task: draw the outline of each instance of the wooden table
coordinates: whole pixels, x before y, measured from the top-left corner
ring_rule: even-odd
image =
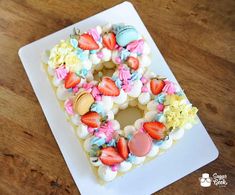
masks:
[[[199,115],[220,152],[219,158],[211,163],[158,192],[160,194],[231,194],[235,192],[235,164],[234,160],[235,152],[234,148],[235,132],[235,8],[235,1],[231,0],[199,0],[187,0],[181,1],[175,0],[137,1],[133,1],[133,3],[159,48],[191,102],[199,108]],[[69,172],[49,127],[22,65],[17,54],[18,49],[22,46],[120,3],[120,0],[86,1],[36,1],[31,0],[25,1],[14,1],[0,0],[0,42],[1,46],[0,53],[1,64],[0,91],[0,122],[1,126],[0,135],[0,194],[80,194]],[[200,187],[198,179],[204,171],[210,174],[216,173],[227,175],[228,186],[223,188],[216,187],[204,188]]]

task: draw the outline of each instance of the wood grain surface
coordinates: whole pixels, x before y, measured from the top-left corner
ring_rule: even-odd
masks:
[[[157,194],[225,194],[230,195],[235,193],[235,151],[234,147],[235,135],[235,0],[229,0],[142,0],[133,0],[132,2],[176,77],[186,93],[191,102],[199,108],[199,115],[201,119],[219,150],[220,154],[218,159],[156,193]],[[0,194],[80,194],[71,176],[49,127],[22,65],[17,54],[18,49],[22,46],[113,6],[122,1],[116,0],[78,1],[56,0],[52,1],[20,0],[0,0],[0,60],[1,75],[0,80],[0,178]],[[198,179],[204,171],[210,174],[216,173],[227,175],[228,186],[221,188],[214,186],[207,188],[200,187]]]

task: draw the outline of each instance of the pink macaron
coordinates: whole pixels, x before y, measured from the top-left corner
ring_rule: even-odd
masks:
[[[145,156],[148,154],[151,149],[152,145],[152,139],[149,135],[144,132],[139,131],[137,132],[136,132],[130,140],[129,139],[128,145],[130,152],[136,156],[140,157]]]

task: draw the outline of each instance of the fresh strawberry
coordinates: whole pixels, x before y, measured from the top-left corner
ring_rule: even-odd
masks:
[[[110,78],[108,77],[104,77],[100,83],[99,82],[98,88],[100,92],[104,95],[109,96],[118,96],[120,94],[120,90],[119,89],[116,85],[114,81]]]
[[[84,50],[95,50],[99,48],[99,46],[91,35],[87,34],[83,34],[79,36],[78,40],[78,44],[79,48],[83,49]]]
[[[127,65],[134,70],[137,70],[139,67],[139,60],[136,58],[132,56],[129,56],[127,59]]]
[[[111,32],[112,33],[105,33],[103,36],[103,43],[108,49],[113,50],[115,48],[116,44],[116,39],[115,34]]]
[[[81,122],[87,125],[88,127],[97,128],[99,127],[101,123],[101,119],[100,115],[96,112],[91,111],[85,114],[86,115],[81,116]]]
[[[163,139],[166,135],[167,131],[165,125],[162,123],[156,121],[154,122],[145,122],[143,125],[144,130],[154,139],[159,140]]]
[[[106,147],[108,148],[103,148],[101,151],[101,156],[99,157],[102,163],[106,165],[111,166],[117,164],[118,164],[124,161],[124,160],[115,149],[116,148],[110,147]]]
[[[71,72],[70,72],[66,75],[65,80],[65,88],[69,89],[70,88],[75,87],[76,85],[80,83],[81,79],[80,77],[75,74],[77,73]]]
[[[122,157],[123,159],[127,159],[128,158],[128,154],[129,154],[127,142],[125,138],[124,137],[120,137],[117,143],[117,149],[119,153]]]
[[[150,81],[150,86],[151,90],[154,95],[157,95],[162,92],[163,87],[164,89],[165,84],[163,80],[154,79]]]

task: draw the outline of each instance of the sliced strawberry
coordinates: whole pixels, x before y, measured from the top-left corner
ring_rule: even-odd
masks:
[[[99,46],[91,35],[87,34],[83,34],[79,36],[78,40],[78,44],[79,48],[83,49],[84,50],[95,50],[99,48]]]
[[[129,152],[127,142],[125,138],[124,137],[120,137],[117,144],[117,149],[119,153],[122,157],[123,159],[127,159],[128,157]]]
[[[116,148],[110,147],[106,147],[108,148],[103,148],[101,151],[101,156],[99,157],[102,163],[106,165],[111,166],[117,164],[118,164],[124,161],[124,160],[115,149]]]
[[[104,95],[109,96],[118,96],[120,94],[120,90],[119,89],[116,85],[114,81],[110,78],[108,77],[104,77],[100,83],[99,82],[98,88],[100,92]]]
[[[88,127],[97,128],[99,127],[101,123],[101,119],[100,115],[96,112],[91,111],[91,112],[86,113],[85,115],[81,116],[81,122],[87,125]]]
[[[70,72],[66,75],[65,80],[65,88],[69,89],[70,88],[75,87],[76,85],[80,83],[81,79],[80,77],[75,74],[77,73],[71,72]]]
[[[156,121],[157,122],[145,122],[143,125],[144,130],[154,139],[159,140],[163,139],[166,135],[167,130],[164,124]]]
[[[162,92],[163,87],[164,89],[165,84],[163,80],[154,79],[150,81],[150,86],[151,90],[154,95],[157,95]]]
[[[105,33],[103,37],[103,43],[105,46],[106,47],[111,50],[113,50],[115,48],[116,44],[116,39],[115,34],[111,32],[112,33]]]
[[[137,70],[139,67],[139,60],[136,58],[132,56],[129,56],[127,59],[127,65],[134,70]]]

